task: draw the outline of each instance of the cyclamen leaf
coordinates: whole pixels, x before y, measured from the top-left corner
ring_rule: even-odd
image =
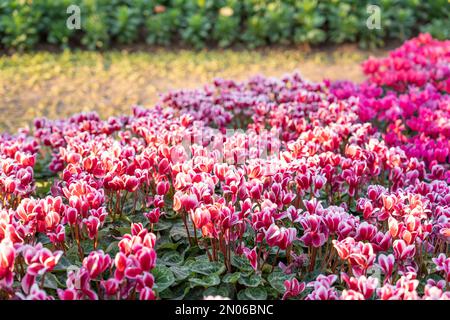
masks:
[[[169,229],[172,227],[172,223],[165,221],[159,221],[158,223],[154,224],[153,229],[156,233],[156,231],[161,231]]]
[[[240,256],[235,256],[237,255],[233,256],[232,257],[231,264],[242,272],[247,273],[248,273],[253,271],[252,265],[251,267],[250,263],[247,258]]]
[[[71,248],[66,251],[65,256],[69,262],[70,264],[75,265],[81,266],[80,258],[79,257],[78,252],[78,248],[76,244],[73,244]]]
[[[122,235],[128,234],[131,233],[131,228],[129,227],[120,227],[116,228],[120,233]]]
[[[156,249],[157,251],[166,249],[171,250],[176,250],[179,246],[181,244],[180,242],[162,241],[157,241],[156,245]]]
[[[220,285],[220,280],[219,276],[215,274],[213,274],[200,278],[191,278],[189,279],[192,288],[197,286],[201,286],[206,288],[218,285],[219,283]]]
[[[114,254],[118,252],[119,250],[118,245],[119,241],[114,241],[110,243],[106,249],[105,252],[108,253]]]
[[[63,287],[63,286],[59,281],[55,275],[51,273],[46,273],[43,285],[44,288],[53,289],[57,289]]]
[[[180,281],[186,279],[189,275],[191,273],[189,268],[185,266],[171,266],[170,269],[173,273],[176,279],[176,281]]]
[[[66,272],[68,267],[70,267],[72,264],[67,257],[63,256],[62,256],[59,261],[57,265],[56,265],[52,271],[53,272]]]
[[[177,223],[172,227],[169,233],[171,238],[175,241],[178,241],[184,238],[187,238],[188,236],[186,232],[186,229],[183,223]],[[192,225],[188,225],[190,237],[194,237],[194,230]],[[195,230],[197,231],[197,236],[201,238],[201,233],[199,230]]]
[[[281,271],[275,271],[269,275],[267,280],[272,287],[280,293],[284,293],[285,290],[284,283],[285,280],[291,280],[294,276],[293,274],[289,275],[287,275]]]
[[[241,300],[266,300],[267,298],[267,294],[266,290],[262,287],[258,287],[256,288],[249,288],[242,290],[238,293],[238,299]]]
[[[259,275],[253,274],[249,276],[241,276],[238,282],[243,285],[247,287],[257,287],[261,284],[262,280],[262,277]]]
[[[183,257],[179,252],[175,251],[167,251],[169,252],[165,252],[159,259],[159,262],[168,266],[179,265],[183,262]]]
[[[216,287],[210,287],[205,290],[203,294],[204,297],[211,296],[218,296],[231,298],[231,291],[229,288],[229,286],[223,284]]]
[[[152,270],[152,274],[154,275],[155,280],[156,288],[158,292],[162,292],[163,291],[172,285],[175,281],[175,277],[171,270],[168,267],[164,266],[158,265]]]
[[[163,291],[160,295],[160,298],[164,299],[177,300],[183,300],[188,293],[191,291],[190,284],[191,283],[185,282],[184,283],[167,289]]]
[[[222,279],[223,282],[226,283],[233,283],[233,284],[237,282],[240,278],[241,277],[241,273],[240,272],[237,272],[233,273],[227,273]]]
[[[225,270],[226,269],[223,263],[217,262],[208,262],[200,260],[201,261],[195,261],[190,267],[191,271],[195,273],[206,275],[216,274],[217,275],[222,274]]]

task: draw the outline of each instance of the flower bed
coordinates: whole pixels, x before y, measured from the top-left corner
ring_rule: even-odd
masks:
[[[75,115],[65,120],[36,119],[33,132],[21,131],[16,136],[2,135],[0,141],[0,172],[2,208],[0,212],[0,297],[7,299],[201,299],[212,296],[246,299],[449,299],[450,262],[449,251],[450,232],[449,81],[450,41],[440,42],[425,34],[406,43],[385,59],[365,62],[364,69],[370,78],[364,83],[311,83],[294,74],[278,79],[256,77],[242,83],[220,79],[202,89],[167,93],[153,109],[134,107],[132,115],[101,120],[95,113]]]

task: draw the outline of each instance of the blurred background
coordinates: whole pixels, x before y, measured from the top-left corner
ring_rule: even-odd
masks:
[[[218,77],[244,80],[254,75],[279,76],[297,71],[309,80],[320,81],[325,78],[363,81],[360,63],[370,56],[382,56],[405,40],[425,31],[440,39],[448,39],[450,30],[450,0],[259,0],[0,0],[0,109],[3,115],[0,121],[0,130],[15,131],[22,126],[30,125],[35,117],[61,118],[82,111],[96,111],[103,117],[129,113],[131,105],[138,104],[150,107],[158,98],[158,94],[177,89],[199,87]]]

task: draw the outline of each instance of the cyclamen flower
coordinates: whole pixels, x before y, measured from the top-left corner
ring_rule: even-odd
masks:
[[[277,246],[284,251],[296,238],[296,234],[297,232],[295,228],[291,228],[279,227],[275,224],[272,224],[266,233],[266,239],[267,243],[271,246]]]
[[[94,239],[96,238],[101,224],[99,219],[93,216],[91,216],[86,219],[83,219],[83,224],[85,225],[88,232],[88,236],[90,239]]]
[[[98,295],[91,287],[90,283],[91,279],[89,275],[89,271],[83,267],[75,271],[71,271],[68,276],[66,283],[67,289],[63,291],[61,290],[57,292],[59,296],[69,300],[75,296],[77,300],[85,299],[94,300],[98,300]]]
[[[38,275],[42,275],[43,273],[52,271],[57,264],[63,253],[62,251],[58,251],[52,252],[48,249],[43,247],[40,243],[35,246],[28,245],[24,245],[20,250],[25,262],[28,266],[27,273],[34,276]]]
[[[437,272],[438,271],[443,271],[443,272],[446,276],[446,280],[449,281],[450,281],[450,258],[448,258],[444,255],[446,254],[441,253],[437,258],[433,258],[432,261],[435,263]]]
[[[256,247],[251,250],[247,248],[244,248],[244,253],[247,259],[249,260],[250,264],[255,271],[257,271],[258,266],[258,262],[257,249]]]
[[[17,293],[17,297],[21,299],[22,300],[54,300],[54,297],[50,296],[48,296],[46,292],[40,288],[39,287],[37,283],[36,283],[32,285],[30,289],[29,294],[25,295],[20,293]]]
[[[13,276],[15,256],[15,250],[12,243],[6,240],[0,241],[0,287],[4,286],[8,287],[12,285],[13,280]]]
[[[327,235],[322,229],[321,223],[322,224],[320,216],[314,215],[306,215],[300,222],[304,230],[304,235],[300,239],[306,246],[321,247],[326,241]]]
[[[209,210],[205,208],[197,208],[191,212],[191,218],[195,226],[196,227],[201,229],[204,226],[211,222],[211,216]]]
[[[106,254],[101,250],[97,250],[99,251],[92,251],[83,261],[83,265],[89,272],[91,279],[95,279],[107,269],[110,267],[111,263],[111,257],[107,254]]]
[[[293,278],[292,280],[287,280],[284,282],[285,292],[282,298],[284,300],[285,300],[291,297],[295,297],[300,295],[305,289],[307,284],[303,283],[299,283],[297,279]]]
[[[394,255],[397,260],[402,260],[406,259],[411,258],[415,255],[415,246],[413,245],[406,245],[405,241],[403,240],[395,240],[393,244]]]
[[[360,293],[364,299],[361,300],[366,300],[370,299],[375,292],[378,285],[378,279],[371,277],[366,278],[365,276],[361,276],[357,278],[349,277],[346,273],[342,273],[341,276],[342,280],[346,283],[349,290],[355,292]]]
[[[311,282],[307,284],[307,287],[312,287],[313,291],[304,299],[308,300],[338,300],[337,290],[331,285],[338,279],[336,275],[325,276],[321,274],[316,279],[316,280]]]
[[[447,282],[445,280],[441,280],[437,282],[431,279],[429,279],[426,284],[424,290],[424,294],[422,298],[424,300],[450,300],[450,291],[445,291],[446,285]]]
[[[387,256],[383,254],[380,254],[378,257],[378,264],[384,273],[385,275],[385,282],[391,277],[394,267],[395,259],[394,255],[391,254]]]
[[[153,224],[158,223],[161,213],[159,208],[156,208],[147,213],[144,213],[144,214],[149,221],[149,222]]]

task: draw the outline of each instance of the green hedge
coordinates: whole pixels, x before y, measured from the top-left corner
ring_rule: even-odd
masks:
[[[429,32],[435,37],[444,39],[449,37],[450,24],[449,20],[450,6],[448,0],[422,1],[418,0],[228,0],[24,0],[0,0],[0,33],[1,45],[7,49],[33,49],[39,44],[51,44],[63,47],[83,46],[89,49],[105,48],[113,44],[147,43],[161,45],[184,44],[198,49],[207,46],[216,46],[225,47],[240,44],[250,47],[255,47],[273,44],[308,44],[357,42],[363,47],[382,46],[387,39],[396,39],[403,40],[421,31]],[[382,30],[370,30],[366,27],[367,13],[366,4],[376,4],[382,8]],[[81,30],[70,30],[66,27],[67,7],[74,4],[81,8]]]

